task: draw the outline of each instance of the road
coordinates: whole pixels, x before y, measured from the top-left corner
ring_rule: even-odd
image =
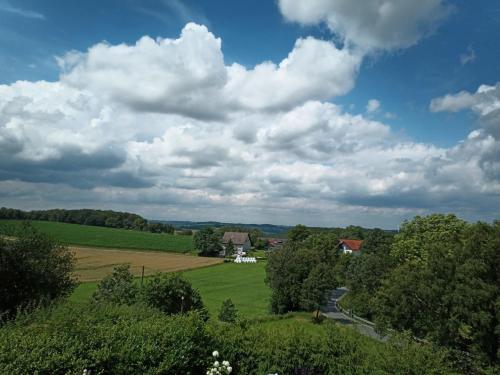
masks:
[[[333,290],[330,297],[327,305],[322,308],[322,314],[328,318],[333,320],[338,323],[343,325],[350,326],[355,329],[362,334],[383,342],[387,341],[387,337],[383,337],[376,332],[373,327],[367,324],[357,321],[349,316],[345,314],[341,311],[337,305],[337,301],[347,292],[347,288],[340,288]]]

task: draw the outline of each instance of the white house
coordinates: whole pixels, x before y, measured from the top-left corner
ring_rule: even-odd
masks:
[[[232,241],[235,251],[235,255],[246,255],[246,253],[251,247],[251,243],[250,238],[248,233],[240,232],[225,232],[222,241],[222,246],[224,249],[224,256],[225,254],[225,250],[227,245]]]

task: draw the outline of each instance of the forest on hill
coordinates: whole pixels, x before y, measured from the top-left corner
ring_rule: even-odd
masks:
[[[0,209],[0,219],[15,220],[27,220],[50,221],[104,227],[130,229],[144,231],[148,231],[154,233],[174,233],[174,228],[172,225],[149,221],[139,215],[127,212],[120,212],[109,210],[85,209],[76,209],[72,210],[62,209],[37,210],[27,211],[2,207]]]

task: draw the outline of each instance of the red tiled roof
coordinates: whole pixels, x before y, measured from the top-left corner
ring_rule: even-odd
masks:
[[[363,242],[362,240],[356,240],[344,239],[340,239],[340,243],[338,244],[344,244],[350,249],[353,251],[359,251],[361,246]]]

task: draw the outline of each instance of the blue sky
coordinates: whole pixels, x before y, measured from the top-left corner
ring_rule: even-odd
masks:
[[[303,7],[293,0],[273,1],[225,1],[163,0],[135,1],[0,1],[0,84],[12,91],[18,81],[64,83],[82,89],[85,77],[66,81],[55,57],[68,61],[68,53],[73,50],[85,54],[88,49],[103,41],[110,47],[124,43],[131,46],[142,37],[177,39],[188,22],[205,26],[208,33],[221,40],[221,52],[225,66],[240,65],[249,72],[267,60],[279,64],[294,48],[298,39],[307,37],[333,44],[336,49],[358,56],[353,65],[352,81],[330,89],[305,87],[299,90],[312,93],[296,100],[295,86],[289,88],[291,101],[268,106],[254,101],[237,115],[228,110],[227,119],[216,127],[220,133],[235,126],[238,130],[243,120],[279,122],[279,115],[294,119],[294,110],[310,100],[318,100],[324,105],[331,103],[347,116],[361,116],[364,122],[375,121],[381,124],[380,142],[390,142],[392,149],[399,149],[395,144],[407,144],[428,149],[427,158],[448,160],[467,151],[458,149],[473,131],[480,131],[496,140],[497,118],[488,126],[482,124],[487,115],[476,92],[481,85],[497,88],[500,51],[496,37],[500,30],[500,5],[497,1],[427,0],[422,3],[421,19],[413,19],[410,2],[370,1],[379,11],[386,2],[398,17],[381,20],[380,38],[366,43],[370,30],[358,33],[341,25],[356,24],[355,16],[365,23],[377,14],[346,8],[344,0],[335,0],[331,8],[316,0]],[[221,184],[226,188],[237,181],[212,182],[200,188],[199,195],[207,194],[216,201],[227,194],[234,194],[233,199],[225,203],[235,209],[229,215],[215,203],[208,212],[203,205],[190,200],[200,213],[190,216],[167,200],[157,209],[134,198],[134,205],[127,206],[116,200],[108,205],[114,208],[138,210],[151,217],[170,219],[300,222],[323,225],[361,224],[375,226],[380,210],[384,210],[382,225],[393,227],[403,218],[435,209],[445,211],[455,210],[465,218],[492,220],[500,206],[490,206],[498,197],[496,173],[497,154],[496,143],[487,152],[487,156],[475,154],[480,171],[471,171],[476,179],[483,172],[491,185],[483,200],[484,190],[468,190],[450,176],[439,175],[444,167],[433,167],[398,187],[377,174],[377,166],[371,167],[364,162],[353,161],[352,168],[367,168],[372,172],[360,171],[367,179],[366,183],[388,187],[386,191],[359,188],[355,197],[349,197],[343,189],[334,188],[314,174],[320,166],[334,169],[323,171],[356,179],[335,168],[342,163],[332,152],[323,161],[300,159],[308,151],[297,149],[293,160],[290,155],[273,155],[272,160],[278,160],[275,170],[286,175],[289,166],[305,160],[316,178],[315,189],[298,177],[293,183],[302,187],[281,192],[286,199],[275,208],[277,214],[265,212],[247,196],[254,194],[274,202],[281,190],[266,192],[269,179],[247,189],[218,190],[214,185]],[[29,191],[50,182],[48,176],[35,181],[16,171],[4,171],[3,184],[21,182],[28,198],[0,195],[0,203],[15,207],[20,201],[41,206],[87,206],[87,202],[70,197],[98,194],[104,190],[116,197],[115,185],[107,183],[108,173],[96,167],[95,184],[86,188],[70,186],[61,178],[60,189],[67,189],[67,200],[61,202],[40,193],[36,197]],[[153,190],[194,188],[179,176],[196,175],[193,171],[183,170],[172,180],[165,178],[149,181],[157,171],[138,172],[142,167],[133,166],[134,171],[117,168],[113,173],[129,174]],[[122,130],[132,135],[113,148],[124,147],[123,165],[131,164],[129,151],[131,142],[146,139],[150,149],[154,139],[162,136],[171,128],[155,125],[139,132],[134,128]],[[320,195],[333,191],[332,195],[325,198],[335,210],[345,211],[344,219],[331,221],[327,212],[316,213],[308,209],[307,194]],[[470,103],[459,108],[442,105],[431,108],[431,101],[456,94],[465,90],[471,96]],[[474,196],[473,202],[461,204],[460,196],[443,198],[444,191],[461,191]],[[170,107],[149,111],[167,116],[179,115],[179,111]],[[392,176],[408,176],[414,169],[397,167]],[[269,142],[250,146],[256,156],[264,152]],[[400,40],[392,44],[384,35],[406,35],[410,41]],[[421,186],[415,181],[433,174],[439,178]],[[5,115],[0,127],[11,129],[14,118]],[[254,129],[258,139],[279,130]],[[110,88],[99,83],[94,87],[85,87],[85,92]],[[211,165],[227,168],[237,168],[220,160]],[[192,110],[180,110],[183,119],[191,119]],[[110,108],[117,109],[117,98],[108,99]],[[135,191],[129,186],[122,186],[127,197]],[[293,206],[294,219],[290,219],[286,206]],[[239,220],[238,213],[242,206],[247,215]],[[145,120],[138,117],[129,121],[136,124]],[[211,120],[195,125],[204,129]],[[374,108],[367,112],[367,104],[371,99]],[[405,27],[414,21],[416,30]],[[273,110],[278,117],[266,118]],[[171,118],[153,120],[170,123]],[[273,150],[289,145],[275,144]],[[398,199],[388,202],[386,194]],[[47,166],[49,176],[56,169]],[[243,195],[249,204],[240,203]],[[204,120],[196,114],[193,121]],[[85,55],[76,65],[85,63]],[[366,133],[354,133],[363,139]],[[151,105],[141,101],[141,108]],[[140,116],[148,115],[141,109]]]

